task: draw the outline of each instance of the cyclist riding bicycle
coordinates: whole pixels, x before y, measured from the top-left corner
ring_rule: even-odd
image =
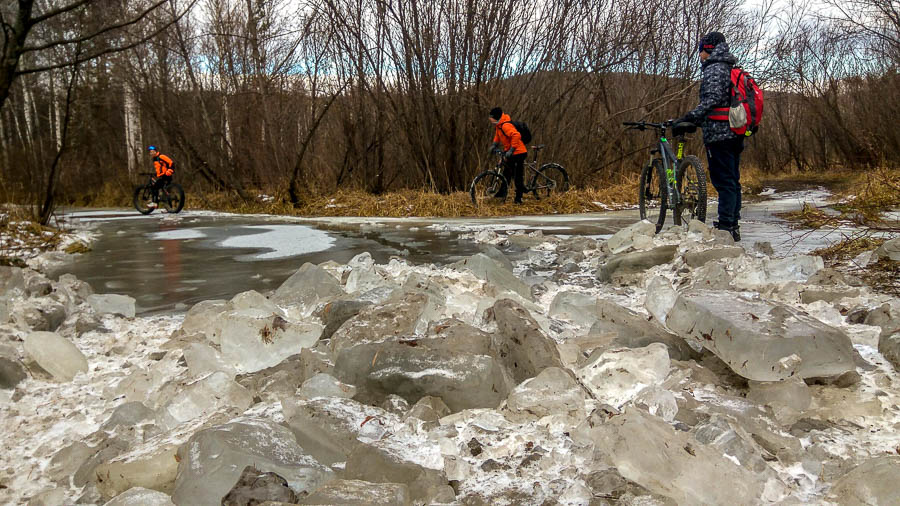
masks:
[[[147,148],[154,165],[156,178],[151,188],[152,192],[152,201],[148,203],[148,208],[157,208],[159,199],[159,190],[172,181],[174,161],[168,156],[160,153],[158,149],[155,145],[151,145]]]
[[[523,195],[525,191],[524,174],[524,163],[527,156],[527,149],[521,139],[521,134],[512,123],[510,116],[504,113],[500,107],[496,107],[490,110],[489,120],[495,125],[495,132],[492,147],[492,152],[501,152],[505,158],[503,174],[507,181],[514,180],[515,184],[515,196],[514,203],[521,204]],[[499,199],[506,199],[507,186],[503,186],[502,193],[494,196]]]
[[[735,241],[741,241],[739,223],[741,206],[740,159],[744,146],[744,137],[736,134],[731,130],[728,120],[710,119],[714,109],[730,106],[731,88],[731,71],[738,61],[730,51],[724,35],[718,32],[710,32],[701,39],[698,47],[702,68],[702,78],[699,92],[700,104],[675,123],[691,123],[702,127],[704,143],[707,149],[707,156],[710,178],[719,195],[718,214],[719,221],[713,223],[716,228],[730,232]]]

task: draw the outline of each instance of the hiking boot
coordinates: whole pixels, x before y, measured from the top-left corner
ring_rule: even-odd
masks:
[[[735,242],[741,242],[740,228],[737,224],[729,229],[730,234],[731,233],[732,237]]]

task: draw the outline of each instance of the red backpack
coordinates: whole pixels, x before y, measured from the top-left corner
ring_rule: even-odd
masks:
[[[749,137],[757,131],[762,118],[764,101],[762,92],[755,81],[748,72],[736,66],[731,71],[731,107],[715,108],[709,116],[710,120],[728,121],[731,129],[736,135]]]

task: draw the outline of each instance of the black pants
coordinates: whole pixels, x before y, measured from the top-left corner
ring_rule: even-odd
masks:
[[[503,170],[503,174],[507,181],[513,181],[515,185],[515,203],[521,203],[523,194],[525,190],[524,177],[524,163],[527,157],[527,153],[522,153],[507,158]],[[506,198],[506,192],[497,195],[497,197]]]
[[[157,178],[151,187],[152,197],[153,202],[158,202],[159,198],[159,190],[172,181],[172,176],[168,176],[164,175]]]
[[[737,226],[740,219],[741,201],[740,166],[740,159],[744,146],[744,137],[707,144],[707,157],[711,182],[718,193],[718,220],[721,228],[731,228]]]

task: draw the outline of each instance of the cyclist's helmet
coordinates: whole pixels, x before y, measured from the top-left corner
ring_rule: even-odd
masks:
[[[146,149],[149,151],[158,151],[158,149],[155,145],[151,145]]]

